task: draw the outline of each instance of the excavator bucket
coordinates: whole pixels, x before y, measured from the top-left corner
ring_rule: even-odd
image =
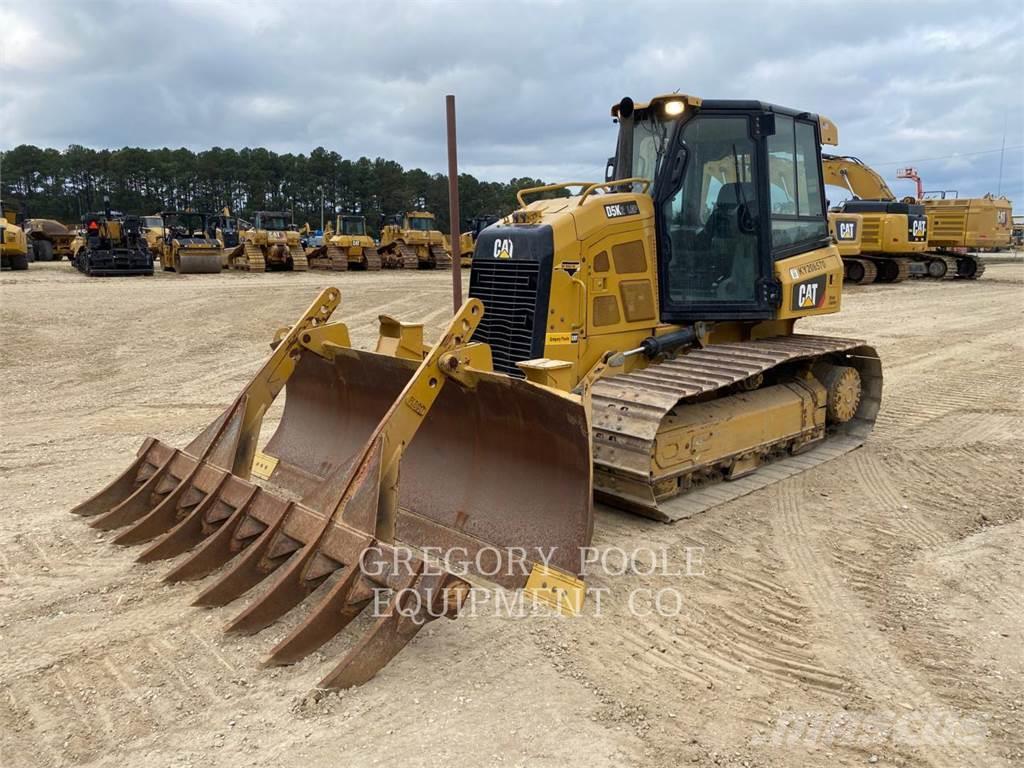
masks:
[[[149,437],[128,470],[74,510],[99,529],[118,529],[116,544],[146,544],[139,561],[176,558],[167,581],[210,579],[194,603],[212,607],[232,603],[265,579],[271,583],[226,627],[229,632],[256,633],[307,600],[309,613],[266,659],[269,664],[293,663],[328,642],[364,610],[374,611],[374,624],[321,681],[320,687],[345,687],[365,683],[410,641],[425,623],[439,617],[456,618],[475,574],[509,588],[526,587],[550,604],[572,603],[565,591],[581,591],[581,550],[591,542],[592,522],[589,412],[582,399],[490,371],[490,349],[468,341],[485,308],[477,299],[466,302],[436,346],[416,349],[421,330],[383,319],[379,352],[352,350],[344,324],[326,322],[339,300],[337,289],[326,289],[294,326],[279,332],[272,354],[236,400],[182,451]],[[263,414],[280,390],[286,389],[285,409],[277,429],[261,453],[255,449]]]

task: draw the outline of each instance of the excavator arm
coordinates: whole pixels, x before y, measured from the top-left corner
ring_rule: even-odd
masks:
[[[868,200],[895,200],[893,193],[879,174],[856,157],[821,154],[824,184],[845,188],[858,198]]]

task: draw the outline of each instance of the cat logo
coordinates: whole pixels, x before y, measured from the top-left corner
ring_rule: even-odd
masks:
[[[497,238],[494,242],[494,247],[493,254],[494,258],[507,260],[512,259],[513,251],[513,242],[507,238]]]
[[[792,307],[793,311],[819,308],[824,305],[826,297],[826,275],[802,282],[793,286]]]
[[[837,240],[851,241],[856,239],[856,222],[852,221],[839,221],[837,229]]]
[[[910,236],[912,240],[920,241],[926,239],[927,231],[927,219],[923,218],[919,218],[911,221]]]

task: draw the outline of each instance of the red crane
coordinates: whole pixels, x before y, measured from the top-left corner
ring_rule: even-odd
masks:
[[[923,184],[916,168],[912,167],[908,167],[904,168],[898,169],[896,174],[897,178],[915,180],[917,190],[916,199],[919,200],[923,199]]]

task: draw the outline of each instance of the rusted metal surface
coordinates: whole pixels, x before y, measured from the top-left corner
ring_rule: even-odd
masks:
[[[727,393],[740,383],[789,363],[829,358],[857,368],[862,380],[863,394],[856,416],[846,424],[831,426],[829,439],[843,435],[842,444],[849,450],[862,443],[873,427],[881,399],[881,367],[876,351],[860,341],[798,334],[731,344],[711,345],[632,373],[602,379],[593,386],[593,429],[595,480],[599,498],[662,520],[676,519],[673,515],[662,510],[653,487],[655,480],[652,465],[656,436],[670,414],[688,401]],[[615,477],[648,486],[648,492],[642,495],[617,496]],[[725,500],[727,495],[707,496],[706,507]]]
[[[537,561],[539,551],[550,554],[550,564],[578,576],[580,549],[592,534],[590,445],[586,415],[580,402],[503,375],[481,375],[474,389],[448,385],[431,408],[416,437],[402,457],[397,538],[404,542],[447,550],[464,547],[472,569],[507,587],[522,587],[528,574],[504,561],[508,548],[522,548],[529,564]],[[268,482],[298,496],[312,491],[324,476],[347,466],[417,366],[410,361],[364,351],[340,350],[332,361],[304,354],[287,385],[285,406],[280,425],[263,450],[280,460]]]
[[[291,663],[320,647],[371,605],[380,607],[375,624],[319,684],[342,687],[364,683],[402,649],[428,620],[455,617],[470,586],[462,574],[474,572],[509,587],[523,587],[534,564],[542,563],[576,575],[581,572],[581,548],[589,545],[592,531],[591,472],[588,417],[580,399],[467,366],[475,360],[489,361],[485,346],[466,345],[474,327],[464,320],[471,311],[478,321],[483,305],[472,299],[420,362],[349,349],[343,324],[324,324],[339,299],[336,289],[326,289],[295,326],[279,332],[270,357],[236,401],[182,451],[149,437],[129,469],[72,512],[91,518],[93,527],[117,531],[116,544],[148,544],[137,559],[147,562],[186,555],[165,577],[169,582],[212,578],[194,602],[209,607],[230,604],[269,578],[269,585],[226,628],[247,635],[267,627],[319,589],[321,593],[306,617],[271,653],[267,663]],[[287,400],[279,427],[256,463],[271,472],[266,487],[248,480],[263,412],[284,386]]]
[[[450,94],[446,98],[446,114],[449,202],[450,232],[450,242],[453,253],[452,266],[453,307],[457,310],[462,304],[461,259],[453,257],[461,238],[461,224],[458,185],[458,172],[455,97]]]

